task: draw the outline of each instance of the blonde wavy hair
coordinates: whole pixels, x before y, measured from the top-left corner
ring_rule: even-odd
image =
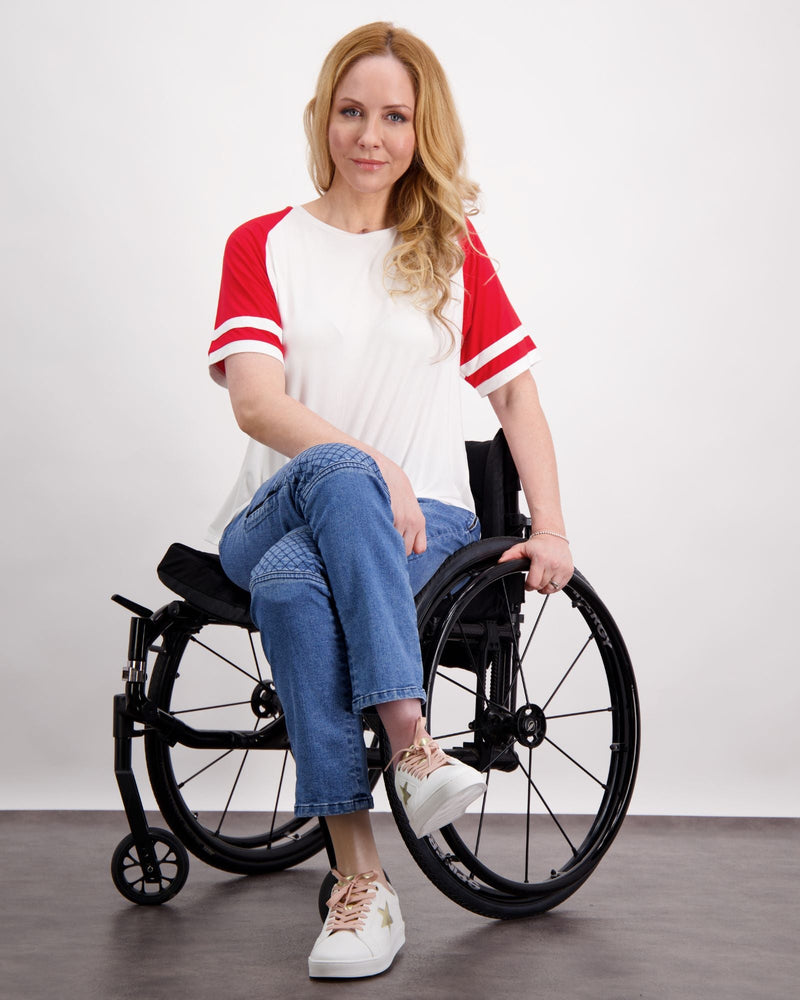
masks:
[[[459,241],[468,236],[465,217],[478,211],[475,203],[480,189],[465,173],[463,133],[444,71],[431,49],[414,35],[387,22],[375,22],[353,30],[333,46],[321,68],[315,94],[306,107],[303,120],[309,145],[309,168],[316,191],[322,196],[331,186],[335,167],[329,151],[328,130],[331,106],[339,82],[358,60],[371,55],[392,55],[408,70],[416,95],[414,121],[416,148],[411,166],[395,184],[390,196],[389,213],[400,238],[386,259],[387,274],[400,281],[417,302],[450,329],[444,314],[450,295],[450,279],[461,267],[465,257]]]

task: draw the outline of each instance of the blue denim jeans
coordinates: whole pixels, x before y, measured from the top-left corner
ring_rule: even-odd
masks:
[[[480,537],[479,522],[472,512],[431,499],[419,499],[426,521],[427,550],[406,558],[403,539],[394,527],[389,491],[375,461],[359,449],[342,443],[315,446],[299,454],[258,489],[247,508],[231,520],[220,542],[220,557],[227,576],[251,593],[251,616],[258,629],[286,717],[297,773],[295,812],[297,816],[335,815],[372,807],[360,711],[369,706],[406,698],[425,700],[414,597],[449,554]]]

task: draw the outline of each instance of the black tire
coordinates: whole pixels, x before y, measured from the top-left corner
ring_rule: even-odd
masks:
[[[257,634],[233,625],[207,624],[199,631],[176,620],[164,630],[148,693],[158,708],[199,729],[228,730],[271,730],[274,749],[244,750],[203,750],[170,745],[152,728],[145,732],[145,751],[150,782],[163,817],[190,852],[215,868],[239,874],[260,874],[291,867],[314,855],[325,846],[318,820],[294,818],[294,767],[282,711],[263,660]]]
[[[637,691],[630,658],[612,617],[586,580],[578,572],[561,593],[547,598],[524,591],[525,560],[497,565],[497,555],[516,540],[490,539],[463,550],[450,560],[418,598],[429,729],[443,749],[487,774],[488,792],[457,822],[420,840],[413,835],[388,773],[386,784],[391,806],[407,846],[426,875],[455,902],[482,915],[499,918],[523,917],[548,910],[576,891],[591,874],[617,834],[632,794],[638,759],[640,731]]]
[[[111,864],[111,876],[116,887],[125,898],[139,905],[159,905],[174,897],[186,883],[189,867],[189,858],[182,844],[168,831],[158,828],[149,828],[148,832],[159,869],[159,874],[148,879],[136,847],[133,834],[128,834],[118,845],[113,854]]]
[[[320,917],[324,923],[327,919],[329,911],[327,904],[337,880],[336,876],[329,870],[323,878],[318,895],[318,910]]]

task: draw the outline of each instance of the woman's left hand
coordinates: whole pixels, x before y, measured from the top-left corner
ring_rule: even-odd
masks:
[[[559,537],[543,534],[528,539],[512,546],[503,553],[498,562],[501,563],[521,558],[530,559],[530,566],[525,583],[525,590],[535,590],[543,594],[552,594],[561,589],[572,578],[574,566],[568,543]]]

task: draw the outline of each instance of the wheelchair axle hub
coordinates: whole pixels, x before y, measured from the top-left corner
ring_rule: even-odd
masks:
[[[541,708],[534,704],[526,704],[514,712],[494,707],[488,710],[482,720],[481,733],[486,741],[496,746],[500,746],[515,741],[529,748],[538,747],[546,736],[546,718]]]
[[[272,681],[262,681],[256,685],[251,697],[251,707],[254,714],[259,718],[269,718],[276,717],[282,713],[281,705],[274,685]]]
[[[516,738],[521,744],[533,748],[538,747],[545,738],[546,730],[546,718],[541,708],[533,704],[527,704],[519,709],[515,714]]]

